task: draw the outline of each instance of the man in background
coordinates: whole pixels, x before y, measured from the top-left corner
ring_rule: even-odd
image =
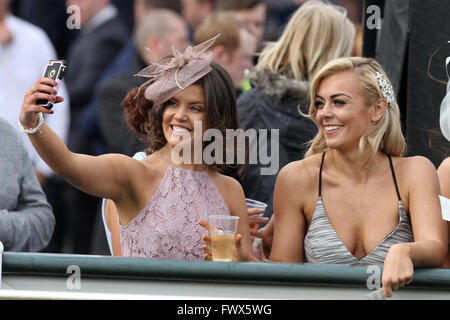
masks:
[[[214,61],[224,67],[230,75],[236,90],[237,95],[241,93],[241,88],[245,75],[245,70],[253,68],[253,59],[255,54],[257,42],[256,38],[249,30],[244,23],[237,19],[232,12],[222,11],[214,14],[207,18],[196,30],[194,40],[195,44],[201,43],[219,34],[221,35],[213,44],[210,48],[213,54]]]
[[[51,214],[51,231],[44,245],[48,244],[53,232],[53,239],[59,238],[59,234],[53,231],[53,223],[64,223],[58,216],[66,206],[60,186],[64,181],[58,177],[54,173],[40,157],[25,134],[21,133],[17,124],[20,110],[24,98],[24,94],[37,79],[43,76],[44,70],[49,60],[53,60],[57,58],[54,48],[50,40],[43,30],[22,19],[11,14],[9,7],[11,0],[0,0],[0,100],[3,104],[0,110],[0,115],[16,130],[24,144],[39,182],[47,198],[46,205],[50,204],[53,208],[54,218]],[[63,141],[67,144],[70,121],[70,101],[64,80],[57,94],[65,97],[65,101],[57,105],[54,109],[55,113],[50,117],[44,117],[47,125],[52,128]],[[21,203],[25,210],[32,202],[23,198],[26,203]],[[2,184],[8,184],[4,175],[2,175]],[[19,215],[17,221],[26,217]],[[12,212],[9,219],[15,219]],[[11,197],[14,193],[10,194],[6,197]]]
[[[264,0],[217,0],[217,11],[230,11],[234,13],[235,17],[242,21],[253,34],[256,39],[258,49],[262,43],[267,12],[267,6]]]
[[[112,62],[128,40],[129,31],[118,15],[118,10],[111,4],[110,0],[67,0],[67,6],[78,6],[80,14],[81,33],[70,47],[67,59],[68,69],[66,76],[66,80],[71,101],[71,112],[72,120],[68,146],[71,151],[87,154],[92,154],[93,145],[90,140],[85,139],[80,129],[79,117],[91,99],[96,85],[102,74]],[[68,185],[70,201],[67,205],[67,214],[69,215],[71,230],[73,234],[73,253],[82,254],[89,253],[92,231],[95,218],[100,199],[86,194]]]
[[[188,24],[189,30],[189,40],[193,43],[194,35],[195,31],[200,24],[209,16],[214,12],[215,8],[215,0],[182,0],[183,8],[182,16]]]

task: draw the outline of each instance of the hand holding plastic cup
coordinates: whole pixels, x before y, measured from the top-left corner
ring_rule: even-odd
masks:
[[[249,209],[259,209],[260,213],[250,213],[249,211],[249,218],[252,217],[263,217],[263,216],[268,205],[265,203],[255,200],[247,198],[246,197],[246,202],[248,210]],[[257,233],[258,229],[258,227],[260,223],[254,224],[250,222],[250,230],[251,234],[253,234]]]
[[[264,213],[268,205],[265,203],[255,200],[247,198],[244,200],[246,200],[247,208],[249,209],[256,208],[262,210],[262,213],[258,215],[253,215],[256,216],[263,216]]]
[[[210,230],[212,249],[212,261],[231,262],[233,257],[233,253],[235,244],[235,238],[239,217],[235,216],[227,215],[213,215],[209,217]]]

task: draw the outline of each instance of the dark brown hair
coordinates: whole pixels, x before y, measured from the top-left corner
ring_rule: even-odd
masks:
[[[237,116],[237,105],[235,91],[233,83],[229,75],[225,69],[213,61],[210,65],[212,70],[193,84],[202,86],[205,93],[205,103],[207,110],[207,116],[209,128],[218,129],[223,134],[224,146],[223,150],[226,150],[226,130],[231,129],[236,130],[240,128]],[[122,103],[124,107],[124,116],[127,124],[131,130],[135,131],[144,142],[148,144],[147,154],[150,154],[162,148],[167,142],[162,129],[162,116],[167,103],[156,106],[153,105],[153,102],[145,98],[145,85],[141,90],[134,88],[129,91]],[[216,164],[212,167],[219,171],[230,165],[224,165]]]

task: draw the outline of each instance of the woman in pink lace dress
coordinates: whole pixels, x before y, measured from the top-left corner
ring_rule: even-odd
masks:
[[[238,129],[236,102],[232,81],[224,69],[212,61],[212,54],[206,51],[214,39],[180,53],[175,51],[173,57],[152,64],[137,75],[150,78],[142,87],[131,90],[123,102],[127,124],[148,142],[147,158],[141,161],[120,154],[111,154],[95,157],[70,152],[61,140],[42,120],[41,113],[54,113],[36,104],[37,99],[46,99],[61,102],[64,98],[55,96],[53,80],[44,78],[38,80],[26,94],[20,115],[20,126],[28,136],[40,155],[54,171],[80,190],[95,196],[113,200],[119,219],[121,255],[128,257],[142,257],[166,259],[183,259],[194,260],[203,259],[202,240],[205,230],[198,224],[199,220],[206,220],[209,215],[218,214],[240,216],[237,241],[251,252],[248,220],[244,192],[237,181],[220,173],[223,165],[206,161],[202,154],[208,144],[203,137],[206,130],[213,128],[224,134],[226,129]]]

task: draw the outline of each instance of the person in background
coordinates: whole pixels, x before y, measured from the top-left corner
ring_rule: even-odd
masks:
[[[0,185],[0,240],[3,244],[6,251],[38,251],[46,247],[52,237],[55,221],[50,204],[47,202],[46,197],[36,177],[31,160],[22,140],[18,135],[15,129],[4,119],[0,117],[0,159],[0,174],[2,181]]]
[[[189,41],[192,42],[194,41],[194,34],[197,27],[210,15],[215,11],[215,0],[182,0],[183,8],[182,15],[188,25],[189,31]]]
[[[86,140],[79,126],[79,119],[81,114],[91,99],[97,84],[102,74],[112,62],[128,40],[129,32],[126,26],[119,17],[117,9],[111,4],[110,0],[67,0],[67,6],[77,5],[80,10],[81,33],[70,47],[67,59],[68,67],[65,79],[67,84],[71,106],[71,127],[68,144],[73,151],[92,155],[94,146],[90,140]],[[99,206],[100,199],[85,194],[66,184],[69,201],[66,205],[70,214],[65,216],[70,220],[69,224],[73,233],[72,253],[85,254],[89,252],[91,243],[91,237],[95,215]]]
[[[10,0],[0,0],[0,98],[4,101],[12,104],[19,103],[22,99],[20,92],[27,89],[30,80],[43,75],[46,66],[49,61],[57,58],[55,51],[49,39],[41,29],[11,14],[9,10]],[[53,119],[48,120],[49,124],[61,137],[65,141],[67,140],[70,112],[68,101],[60,105],[60,113]],[[41,160],[28,140],[24,139],[25,144],[34,165],[42,186],[48,177],[52,175],[51,169]],[[0,108],[0,115],[15,127],[18,111],[13,108]],[[60,94],[66,94],[67,90],[64,81],[60,88]],[[38,46],[39,50],[27,50]]]
[[[211,49],[214,57],[214,61],[224,67],[230,75],[232,79],[238,96],[240,95],[242,83],[245,75],[245,71],[253,68],[253,59],[255,55],[256,47],[256,39],[246,26],[246,25],[238,20],[232,12],[220,11],[208,17],[196,30],[193,43],[198,44],[203,42],[217,34],[221,35],[214,44]]]
[[[279,169],[290,162],[301,159],[306,151],[305,143],[312,139],[317,131],[315,124],[309,119],[301,116],[298,112],[299,107],[306,114],[309,104],[309,97],[310,81],[314,75],[324,64],[333,59],[350,55],[352,49],[355,30],[353,24],[339,11],[332,6],[316,1],[310,1],[300,7],[292,17],[278,41],[269,43],[263,50],[255,67],[250,74],[251,90],[241,94],[238,100],[238,115],[241,126],[246,130],[250,128],[254,129],[279,130]],[[277,175],[260,175],[262,164],[248,164],[241,182],[247,197],[264,202],[268,204],[265,214],[269,218],[273,211],[273,192]],[[269,149],[267,154],[272,154]]]
[[[70,47],[67,60],[68,64],[68,69],[66,75],[66,79],[71,99],[71,108],[75,121],[77,116],[90,100],[96,83],[99,79],[102,73],[113,60],[117,54],[122,48],[128,39],[128,31],[123,23],[118,17],[117,9],[107,0],[90,1],[88,0],[67,0],[67,6],[78,6],[80,10],[81,33]]]
[[[267,11],[266,20],[263,37],[263,42],[268,41],[276,41],[280,36],[289,20],[292,15],[305,0],[264,0],[267,6]]]
[[[43,30],[22,19],[11,14],[9,7],[11,0],[0,0],[0,98],[5,104],[0,110],[0,116],[10,123],[16,131],[20,133],[17,123],[18,109],[7,106],[21,103],[23,99],[23,92],[28,89],[29,83],[42,75],[48,62],[58,58],[51,42]],[[59,218],[59,212],[66,210],[65,195],[60,187],[62,182],[38,155],[28,139],[24,136],[20,135],[27,150],[38,179],[53,210],[54,217],[59,224],[63,223]],[[70,121],[70,98],[58,105],[58,113],[52,117],[46,117],[47,123],[61,138],[64,142],[68,141]],[[58,92],[63,95],[67,95],[67,88],[64,80]],[[57,238],[60,236],[54,229],[53,238]],[[51,241],[49,246],[53,245]]]
[[[55,49],[59,59],[65,59],[67,56],[68,49],[79,33],[67,28],[67,22],[68,18],[65,0],[47,0],[43,1],[27,0],[14,0],[17,4],[16,15],[21,18],[43,29],[47,34]]]
[[[217,0],[216,10],[219,11],[224,10],[233,12],[237,19],[243,22],[256,38],[256,43],[258,50],[262,43],[266,18],[267,10],[267,6],[264,0]]]

